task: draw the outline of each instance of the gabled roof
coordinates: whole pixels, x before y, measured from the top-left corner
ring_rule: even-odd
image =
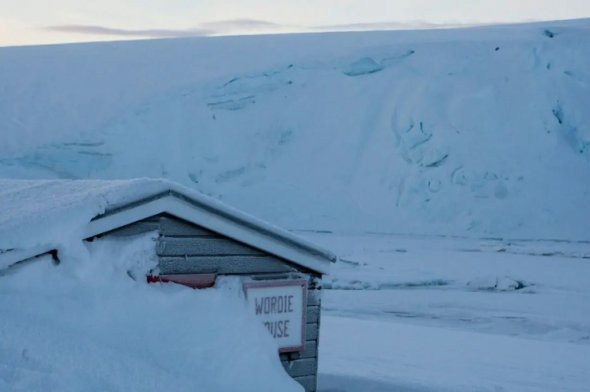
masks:
[[[165,213],[211,230],[317,272],[326,273],[331,262],[336,260],[336,255],[285,230],[253,217],[197,192],[167,180],[153,179],[135,179],[131,180],[47,180],[39,181],[17,180],[0,180],[0,269],[22,260],[65,247],[72,241],[80,241],[159,214]]]

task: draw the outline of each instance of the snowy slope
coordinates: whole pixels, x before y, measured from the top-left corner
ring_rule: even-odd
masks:
[[[167,177],[288,228],[534,238],[588,239],[590,212],[586,207],[590,192],[590,20],[450,30],[345,33],[184,39],[0,49],[0,176],[32,178],[127,178],[140,176]]]

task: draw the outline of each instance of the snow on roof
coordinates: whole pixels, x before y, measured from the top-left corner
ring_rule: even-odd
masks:
[[[166,180],[141,178],[143,179],[123,180],[0,180],[0,254],[0,268],[29,257],[66,246],[72,241],[79,241],[160,213],[168,213],[238,240],[319,272],[327,272],[327,266],[337,259],[335,255],[304,240],[287,231],[255,218],[190,189]]]

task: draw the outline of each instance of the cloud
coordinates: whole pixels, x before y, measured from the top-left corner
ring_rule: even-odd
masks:
[[[390,30],[400,30],[423,29],[449,28],[474,26],[474,23],[434,23],[415,20],[417,21],[391,22],[357,23],[351,24],[330,25],[318,26],[312,28],[317,31],[367,31]]]
[[[190,29],[186,30],[164,29],[132,29],[114,28],[96,25],[59,25],[45,27],[44,29],[58,32],[95,35],[104,35],[124,37],[164,38],[178,37],[199,36],[209,35],[214,33],[213,31],[204,29]]]
[[[186,37],[231,34],[266,33],[289,31],[296,31],[291,27],[266,21],[249,19],[237,19],[231,20],[203,23],[192,29],[134,29],[116,28],[98,25],[61,25],[44,27],[44,29],[57,32],[92,35],[103,35],[125,37],[158,38]]]
[[[389,30],[430,29],[436,28],[465,27],[474,24],[448,23],[432,23],[421,21],[362,23],[333,25],[309,26],[284,25],[267,21],[251,19],[236,19],[203,23],[192,29],[132,29],[118,28],[96,25],[61,25],[44,27],[45,30],[67,33],[90,35],[102,35],[116,37],[154,38],[166,38],[223,35],[238,34],[250,34],[300,32],[356,31]]]
[[[211,22],[201,24],[200,27],[202,28],[214,30],[219,32],[231,30],[281,30],[290,27],[288,26],[266,21],[250,19],[233,19],[235,20],[230,20]]]

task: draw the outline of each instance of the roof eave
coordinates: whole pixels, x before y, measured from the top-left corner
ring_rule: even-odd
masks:
[[[89,222],[83,234],[83,239],[89,238],[141,220],[160,214],[165,213],[222,234],[230,238],[260,249],[294,263],[323,274],[328,273],[331,262],[336,261],[336,256],[328,251],[314,246],[306,241],[296,238],[288,233],[276,232],[273,227],[250,221],[245,215],[234,215],[174,191],[169,191],[106,213]]]

